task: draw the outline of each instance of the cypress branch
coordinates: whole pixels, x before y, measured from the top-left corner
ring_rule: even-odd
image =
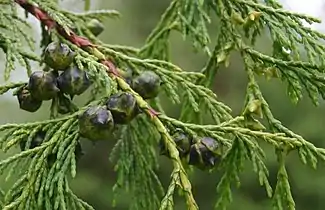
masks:
[[[325,53],[323,43],[324,35],[303,25],[301,21],[320,22],[315,18],[285,10],[275,1],[211,0],[202,1],[173,0],[141,48],[103,43],[97,36],[103,29],[101,22],[108,18],[117,18],[121,15],[115,10],[90,11],[90,1],[85,1],[85,12],[75,13],[61,9],[55,1],[28,0],[0,1],[4,9],[0,11],[0,48],[7,54],[4,75],[6,84],[0,87],[0,95],[13,89],[22,110],[36,112],[45,100],[51,101],[51,114],[49,120],[17,124],[0,124],[0,148],[6,152],[18,145],[22,151],[0,161],[0,174],[6,173],[6,181],[15,179],[7,191],[0,190],[0,206],[5,209],[94,209],[91,205],[79,198],[70,187],[68,179],[77,176],[77,161],[82,155],[81,141],[85,139],[95,141],[118,137],[109,159],[116,163],[115,168],[118,177],[113,189],[115,195],[114,206],[118,200],[120,191],[124,190],[134,197],[129,209],[173,209],[176,190],[180,189],[185,199],[187,209],[200,209],[194,197],[188,169],[196,168],[212,173],[216,168],[222,170],[223,174],[217,185],[218,198],[215,205],[215,209],[225,209],[232,200],[232,186],[240,187],[240,175],[246,168],[243,162],[250,161],[260,184],[264,186],[268,197],[272,197],[274,209],[296,209],[291,191],[289,178],[285,163],[288,152],[297,152],[302,162],[316,168],[319,161],[325,160],[325,149],[319,148],[292,131],[275,118],[259,86],[258,77],[262,75],[268,78],[280,79],[287,83],[289,96],[294,104],[302,99],[304,89],[314,104],[318,106],[319,96],[325,97],[323,68],[325,60],[321,55]],[[231,108],[220,100],[211,88],[221,65],[228,67],[232,51],[238,51],[243,60],[248,81],[243,109],[239,116],[233,116]],[[195,52],[203,51],[208,59],[200,72],[189,72],[170,62],[169,35],[176,30],[186,39],[191,41]],[[29,15],[33,15],[40,23],[42,31],[41,55],[35,55],[22,48],[27,45],[32,52],[35,48],[35,40],[25,31],[31,27],[25,20],[17,15],[16,8],[17,4]],[[275,148],[279,166],[276,185],[273,190],[269,182],[269,172],[265,162],[266,155],[261,146],[262,141]],[[159,163],[156,148],[160,144],[160,154],[167,156],[171,161],[172,169],[169,186],[165,190],[157,174]],[[162,89],[170,101],[182,107],[179,119],[167,116],[157,97]],[[254,48],[257,37],[261,36],[264,29],[268,30],[273,45],[271,54],[262,53]],[[30,80],[26,82],[8,82],[11,72],[15,70],[16,61],[25,68]],[[74,96],[81,94],[91,87],[91,98],[83,107],[77,107],[73,102]],[[215,44],[208,31],[208,25],[215,23],[211,15],[217,15],[219,31]],[[32,71],[30,61],[35,61],[45,68],[41,71]],[[209,112],[212,121],[207,124],[202,116]],[[266,125],[259,121],[266,118]]]

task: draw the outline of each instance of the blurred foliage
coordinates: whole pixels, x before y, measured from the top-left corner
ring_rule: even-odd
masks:
[[[97,8],[114,8],[123,14],[122,20],[104,22],[107,29],[100,37],[103,42],[111,44],[126,44],[136,46],[142,46],[148,35],[155,26],[164,10],[168,6],[168,2],[144,0],[134,1],[115,1],[98,1]],[[86,155],[78,164],[78,171],[76,179],[72,180],[71,187],[77,195],[86,200],[96,209],[112,209],[111,204],[107,200],[113,200],[112,188],[117,178],[112,165],[108,158],[115,142],[101,142],[94,146],[86,142],[84,146]],[[320,105],[316,109],[309,100],[302,100],[293,105],[283,90],[287,87],[282,83],[273,79],[267,80],[259,77],[258,82],[265,98],[272,110],[274,116],[289,128],[313,143],[318,147],[324,147],[325,143],[322,143],[322,128],[325,122],[322,114],[325,108],[321,100]],[[298,155],[292,153],[287,157],[286,164],[292,191],[296,204],[296,209],[321,209],[325,204],[323,189],[325,190],[323,174],[325,170],[321,164],[315,172],[300,162]],[[230,57],[229,66],[222,65],[218,71],[218,76],[213,77],[214,82],[213,89],[222,101],[229,105],[235,114],[241,114],[247,81],[247,74],[242,70],[244,66],[239,54],[234,53]],[[271,205],[263,188],[258,185],[258,180],[248,161],[245,165],[245,169],[241,175],[241,189],[234,188],[234,201],[228,209],[271,209]],[[216,172],[209,174],[196,170],[189,178],[192,182],[194,195],[201,209],[212,209],[217,196],[215,192],[216,186],[223,174]],[[191,71],[197,71],[203,67],[206,58],[202,52],[198,55],[193,52],[192,44],[190,40],[183,41],[178,34],[172,32],[171,47],[171,56],[173,61],[184,69]],[[1,123],[34,121],[48,118],[49,107],[42,107],[41,111],[36,114],[29,114],[18,110],[17,101],[1,99],[0,106]],[[273,149],[262,143],[262,147],[266,152],[266,164],[270,172],[270,184],[275,189],[278,165]],[[171,169],[166,158],[159,158],[160,168],[158,175],[163,185],[167,187]],[[164,109],[168,116],[179,117],[181,107],[177,105],[170,105],[166,98],[161,98]],[[258,49],[272,53],[271,39],[266,36],[256,40]],[[126,194],[122,194],[117,205],[114,209],[128,209],[129,203],[133,198]],[[176,199],[176,209],[185,209],[182,199]],[[209,26],[207,30],[213,30],[212,34],[218,34],[220,28],[215,26]],[[273,34],[271,38],[279,37],[284,38],[285,35]],[[78,98],[79,105],[83,103],[83,98]],[[304,46],[308,46],[309,41],[305,40]],[[11,183],[4,183],[4,189]],[[206,116],[207,121],[212,120]],[[12,113],[18,113],[14,117]],[[297,48],[294,52],[301,50]]]

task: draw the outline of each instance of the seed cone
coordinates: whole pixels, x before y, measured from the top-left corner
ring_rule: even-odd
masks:
[[[33,98],[30,92],[27,88],[27,84],[26,86],[24,86],[17,91],[17,97],[19,104],[20,109],[30,112],[35,112],[41,107],[42,103],[42,101],[37,99]]]
[[[179,152],[179,156],[182,158],[186,157],[188,154],[190,150],[192,142],[192,138],[190,136],[180,129],[175,129],[177,130],[173,133],[172,137],[176,144],[177,149]],[[169,157],[171,157],[165,145],[163,140],[161,140],[160,143],[160,154]]]
[[[49,44],[45,50],[44,57],[44,61],[47,65],[55,70],[64,70],[69,67],[72,63],[75,57],[75,53],[70,49],[68,45],[61,43],[57,42],[53,42]]]
[[[60,90],[57,86],[57,82],[55,73],[53,72],[36,71],[31,74],[29,79],[28,88],[30,92],[32,97],[37,100],[50,100],[54,98]]]
[[[203,137],[196,143],[192,145],[190,150],[189,157],[189,165],[193,165],[197,167],[202,170],[210,169],[214,167],[215,166],[217,161],[221,158],[219,152],[220,147],[218,143],[213,139],[209,137]]]
[[[104,26],[100,21],[96,19],[94,19],[90,20],[87,24],[87,28],[92,32],[94,36],[98,36],[100,34],[104,31]]]
[[[134,90],[141,96],[145,99],[151,99],[157,97],[159,93],[161,82],[161,81],[158,75],[151,71],[145,71],[133,79],[131,87]]]
[[[139,113],[137,105],[136,100],[132,94],[124,92],[120,92],[111,96],[106,103],[107,107],[113,115],[114,121],[117,124],[124,124],[130,122]]]
[[[110,111],[108,110],[107,110],[106,106],[92,106],[87,109],[84,113],[79,116],[79,132],[81,136],[94,141],[100,140],[104,140],[108,139],[111,135],[114,128],[114,122],[113,117]]]
[[[81,70],[75,66],[73,66],[68,69],[60,74],[60,75],[57,79],[59,88],[62,92],[67,94],[71,96],[72,97],[76,95],[80,95],[86,91],[89,87],[91,83],[87,74],[85,71]]]

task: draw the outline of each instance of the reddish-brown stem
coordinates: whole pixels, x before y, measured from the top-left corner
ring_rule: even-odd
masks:
[[[151,117],[155,117],[159,115],[159,113],[157,111],[150,107],[149,110],[148,110]]]
[[[16,0],[14,1],[27,11],[33,15],[44,24],[47,28],[49,30],[55,29],[60,35],[71,42],[79,47],[95,46],[86,38],[81,36],[76,35],[72,30],[66,30],[54,20],[44,11],[38,7],[30,3],[25,0]]]
[[[102,64],[108,67],[109,70],[110,68],[110,72],[109,73],[113,74],[115,76],[120,76],[120,75],[117,69],[113,63],[107,60],[104,60],[100,62],[102,63]]]

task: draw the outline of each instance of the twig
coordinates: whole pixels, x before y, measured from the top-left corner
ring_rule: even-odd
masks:
[[[0,87],[0,95],[4,94],[5,93],[11,89],[13,89],[21,86],[27,83],[25,82],[19,82],[15,83],[9,83],[5,85],[1,86]]]

